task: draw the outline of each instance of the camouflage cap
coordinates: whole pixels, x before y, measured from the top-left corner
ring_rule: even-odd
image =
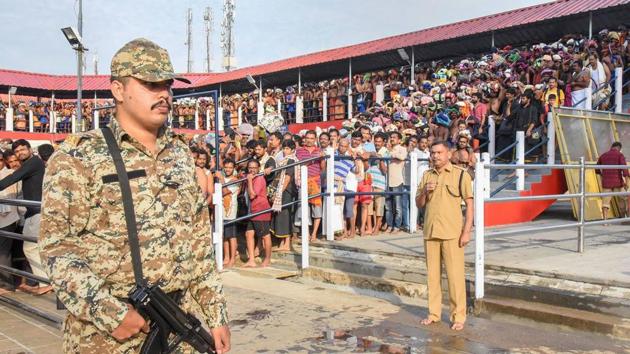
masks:
[[[111,66],[111,77],[126,77],[130,76],[143,81],[152,82],[157,82],[174,79],[191,84],[189,80],[183,77],[175,75],[168,52],[153,42],[143,38],[138,38],[127,43],[120,49],[116,53],[112,59]]]

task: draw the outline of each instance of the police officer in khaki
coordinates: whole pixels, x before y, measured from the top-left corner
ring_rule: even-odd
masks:
[[[433,168],[425,172],[417,192],[416,203],[419,208],[425,208],[423,233],[427,267],[429,316],[421,321],[424,326],[441,321],[441,306],[442,302],[441,281],[441,271],[443,262],[447,273],[449,293],[451,329],[459,331],[463,329],[466,318],[466,297],[464,267],[464,247],[469,243],[473,219],[472,181],[470,176],[464,169],[450,164],[451,153],[446,142],[441,141],[432,143],[430,157]],[[466,206],[465,222],[462,218],[462,200]]]
[[[184,311],[194,314],[211,330],[218,353],[225,353],[231,348],[226,303],[214,258],[207,205],[195,178],[195,166],[184,138],[164,125],[172,105],[172,86],[175,79],[190,83],[187,79],[175,76],[167,51],[147,39],[136,39],[124,45],[113,57],[111,65],[111,90],[116,106],[116,113],[109,125],[118,146],[128,174],[133,198],[144,277],[151,284],[159,285],[164,292],[184,292],[179,304]],[[139,351],[149,329],[146,321],[126,300],[135,283],[119,182],[114,163],[100,129],[87,132],[69,136],[49,161],[44,180],[40,245],[41,255],[56,294],[69,311],[64,326],[63,353],[135,353]],[[177,349],[179,353],[192,353],[193,348],[183,342]]]

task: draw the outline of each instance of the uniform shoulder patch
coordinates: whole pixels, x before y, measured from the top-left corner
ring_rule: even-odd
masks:
[[[95,138],[97,134],[95,132],[89,131],[91,132],[87,132],[78,134],[72,134],[67,136],[64,140],[64,144],[65,144],[69,147],[78,147],[82,142]]]

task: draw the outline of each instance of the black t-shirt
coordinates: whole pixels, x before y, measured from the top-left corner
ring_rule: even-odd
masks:
[[[37,156],[33,156],[22,163],[21,167],[10,175],[1,180],[0,181],[0,190],[4,190],[9,186],[22,180],[22,188],[23,198],[26,200],[37,201],[41,201],[42,197],[42,188],[45,169],[45,163]],[[27,211],[24,217],[28,218],[39,213],[39,208],[33,208],[27,207]]]
[[[534,105],[530,104],[528,106],[522,107],[516,112],[514,128],[514,131],[526,131],[530,124],[534,124],[537,119],[537,115],[536,115],[538,111]]]
[[[272,157],[270,157],[266,162],[264,166],[264,168],[265,170],[269,168],[274,169],[276,168],[276,163],[274,158]],[[266,184],[269,186],[274,179],[276,174],[275,172],[264,176],[265,178]]]

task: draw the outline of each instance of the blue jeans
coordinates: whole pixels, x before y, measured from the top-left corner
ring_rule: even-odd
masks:
[[[398,228],[398,229],[402,227],[403,216],[402,195],[396,195],[392,196],[387,196],[386,205],[386,220],[388,227],[393,228]],[[396,187],[389,187],[388,190],[390,192],[404,192],[404,184]]]

